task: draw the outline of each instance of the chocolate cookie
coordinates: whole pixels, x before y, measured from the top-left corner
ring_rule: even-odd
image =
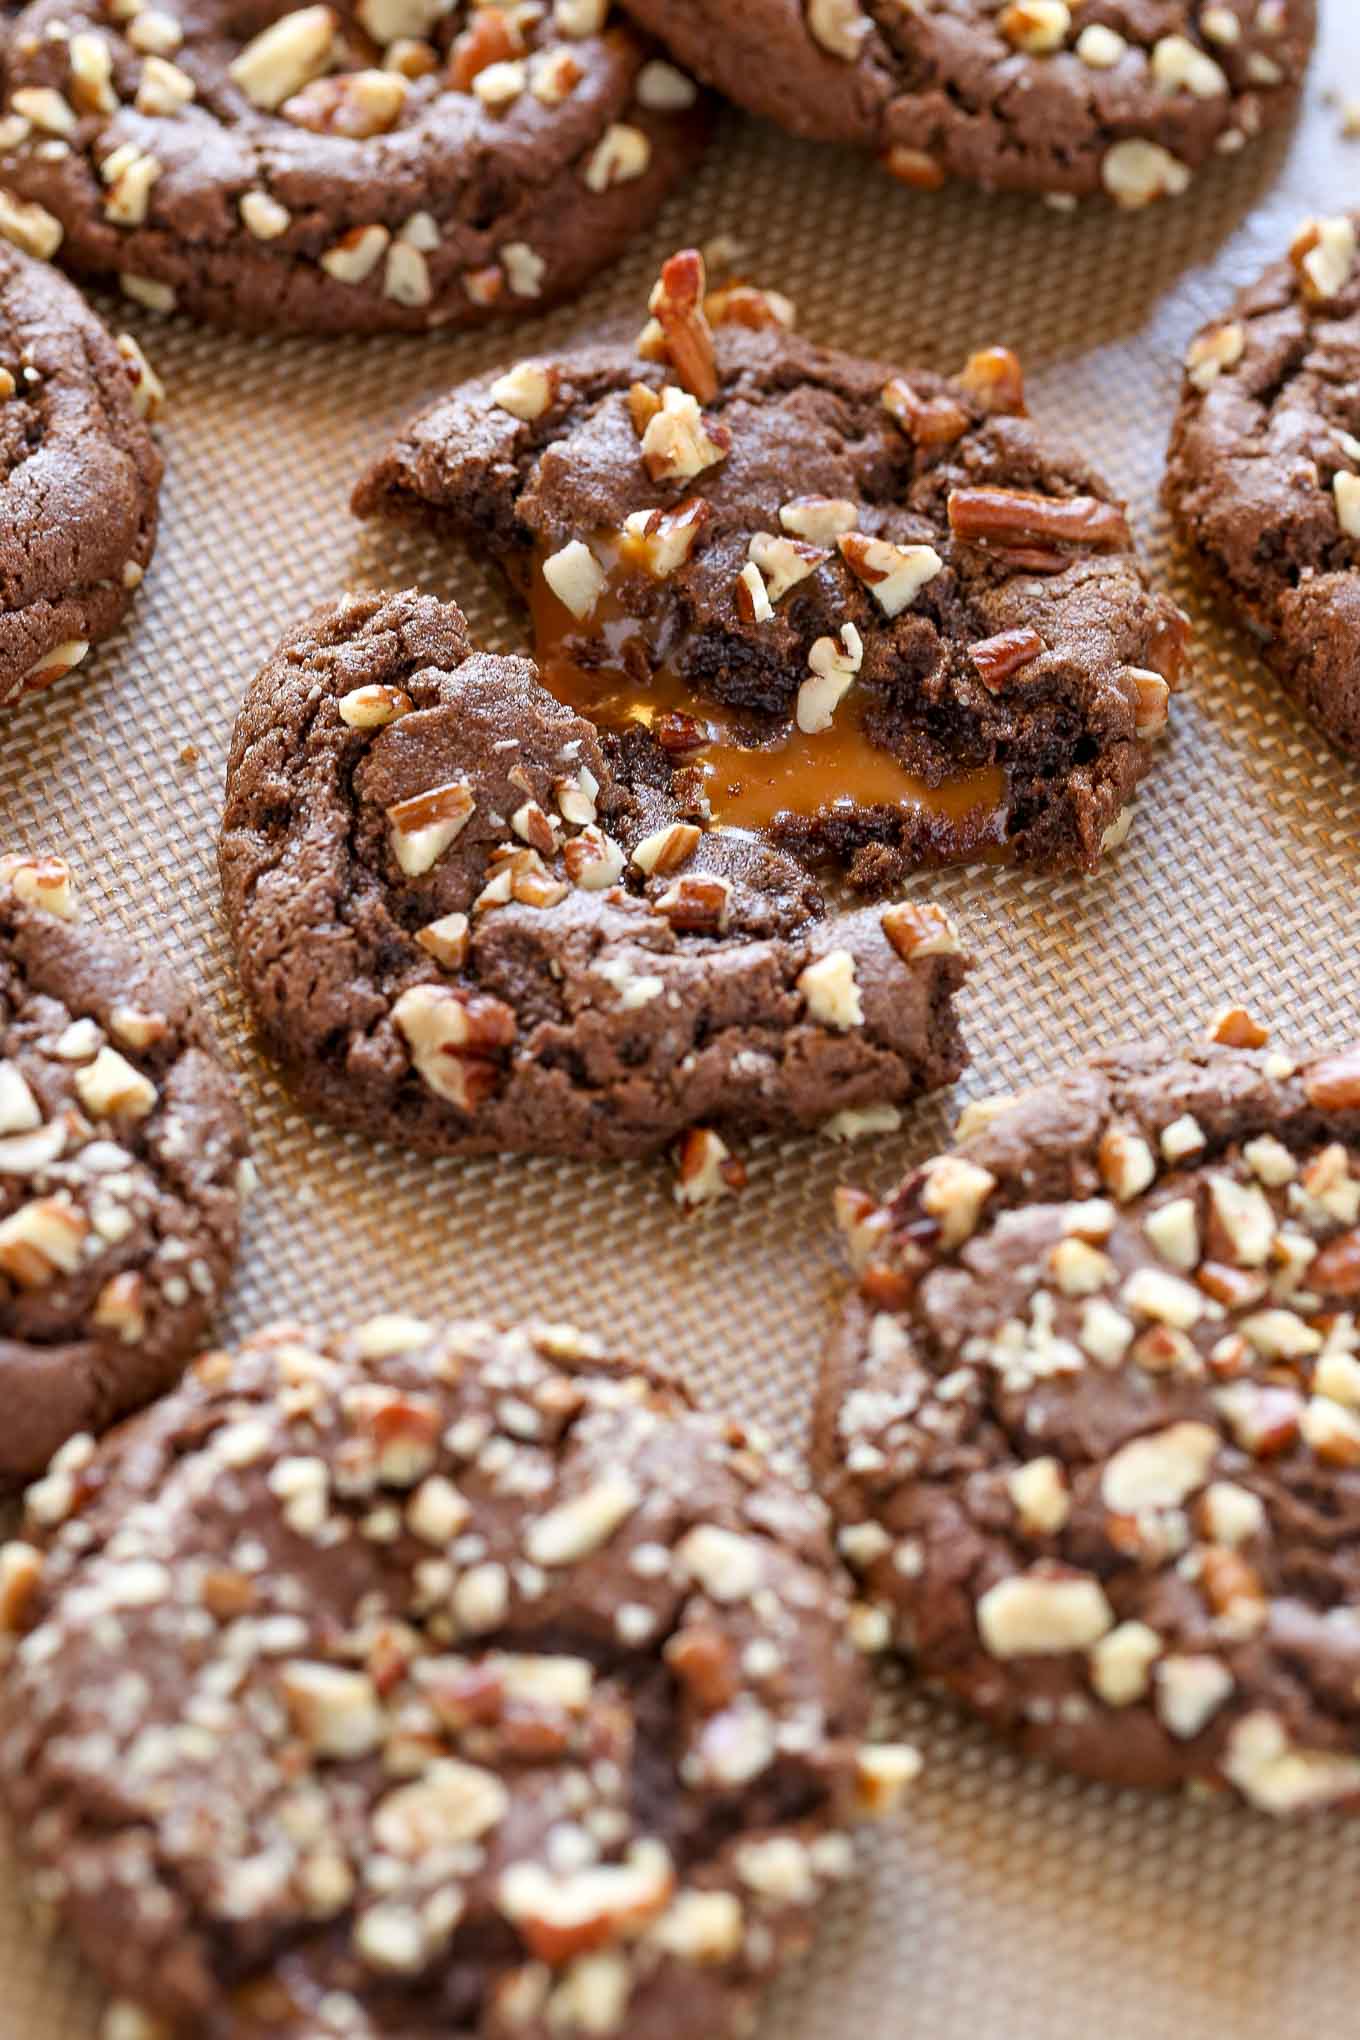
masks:
[[[707,124],[695,86],[609,14],[608,0],[558,0],[554,8],[469,4],[469,0],[365,0],[285,11],[265,0],[235,10],[223,0],[128,0],[109,11],[88,0],[33,0],[11,30],[0,151],[0,227],[84,273],[115,277],[138,302],[245,327],[357,332],[467,324],[498,314],[538,310],[576,290],[622,246],[694,160]]]
[[[77,919],[70,869],[57,858],[0,857],[0,1385],[5,1411],[0,1436],[0,1490],[33,1476],[71,1435],[101,1429],[167,1387],[203,1339],[234,1259],[246,1148],[242,1116],[196,1003],[175,975],[128,944]]]
[[[485,2036],[628,2033],[635,2040],[722,2040],[741,2031],[761,1982],[808,1933],[822,1894],[853,1867],[848,1823],[891,1802],[917,1765],[909,1748],[861,1748],[868,1694],[823,1508],[734,1425],[693,1411],[676,1387],[563,1327],[429,1326],[390,1315],[328,1340],[289,1325],[199,1362],[181,1389],[104,1442],[69,1448],[30,1496],[24,1540],[0,1550],[0,1624],[9,1634],[0,1784],[42,1889],[105,1981],[123,1998],[129,2031],[215,2036]]]
[[[860,1281],[827,1372],[817,1454],[847,1553],[877,1614],[881,1640],[1035,1752],[1117,1784],[1225,1784],[1268,1813],[1360,1803],[1360,1172],[1360,1047],[1305,1064],[1236,1043],[1265,1038],[1238,1008],[1219,1017],[1208,1046],[1111,1050],[1017,1098],[971,1115],[959,1148],[913,1172],[884,1207],[848,1192],[841,1207]]]
[[[1183,618],[1147,585],[1121,508],[1083,459],[1046,439],[1025,416],[1020,366],[1006,349],[983,351],[953,380],[819,349],[789,333],[787,300],[740,286],[706,294],[703,261],[691,250],[667,263],[636,355],[619,347],[530,362],[454,392],[415,420],[362,479],[354,499],[359,515],[414,513],[460,534],[500,563],[532,607],[540,672],[553,693],[611,727],[649,726],[659,747],[691,767],[693,817],[769,833],[798,854],[845,859],[855,885],[882,889],[920,861],[969,858],[1002,847],[1017,860],[1093,867],[1149,762],[1181,664]]]
[[[1239,296],[1227,318],[1207,326],[1190,346],[1184,392],[1171,443],[1165,495],[1180,532],[1230,605],[1264,640],[1266,658],[1283,683],[1335,744],[1360,755],[1360,266],[1356,216],[1307,221],[1287,258]]]
[[[124,334],[115,341],[68,283],[44,264],[26,258],[0,237],[0,707],[65,675],[119,623],[154,551],[162,463],[145,423],[159,409],[162,388],[134,339]],[[7,231],[4,196],[0,193],[0,235]]]
[[[524,1150],[613,1157],[651,1153],[699,1122],[801,1128],[870,1108],[875,1124],[896,1122],[895,1106],[956,1076],[964,1060],[951,1001],[966,967],[945,916],[924,903],[823,918],[818,896],[796,864],[749,841],[704,832],[680,817],[664,758],[600,731],[544,693],[531,663],[475,650],[458,609],[412,593],[351,598],[322,608],[283,642],[246,694],[233,739],[219,855],[227,918],[244,986],[265,1043],[287,1069],[302,1099],[330,1119],[430,1152]],[[724,1145],[710,1130],[685,1143],[680,1194],[694,1202],[731,1186]]]
[[[738,103],[801,135],[873,149],[889,172],[915,188],[932,190],[954,175],[994,190],[1020,190],[1081,197],[1100,192],[1131,209],[1186,190],[1193,172],[1216,154],[1232,151],[1288,110],[1311,51],[1317,22],[1313,0],[1008,0],[867,0],[742,0],[626,0],[632,14],[663,37],[676,56]]]

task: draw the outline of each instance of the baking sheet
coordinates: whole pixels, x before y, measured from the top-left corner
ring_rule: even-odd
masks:
[[[907,193],[857,159],[801,146],[732,116],[702,170],[620,269],[536,330],[354,342],[242,340],[117,306],[169,383],[161,547],[131,619],[73,681],[25,705],[0,725],[0,837],[72,857],[91,907],[172,957],[203,989],[244,1087],[262,1179],[223,1336],[281,1314],[356,1315],[379,1307],[548,1313],[683,1367],[699,1393],[802,1441],[819,1338],[830,1322],[839,1257],[828,1204],[839,1179],[881,1188],[943,1137],[959,1101],[1038,1076],[1094,1040],[1197,1023],[1228,993],[1275,1019],[1280,1039],[1316,1046],[1354,1026],[1360,772],[1332,756],[1224,624],[1204,608],[1170,546],[1156,495],[1184,346],[1200,322],[1281,249],[1303,215],[1356,202],[1360,141],[1342,140],[1339,97],[1360,91],[1360,18],[1353,0],[1325,0],[1323,40],[1294,131],[1204,175],[1189,198],[1136,216],[1062,215],[1033,202]],[[434,391],[543,343],[634,327],[658,261],[678,244],[735,235],[750,273],[794,296],[805,333],[880,356],[952,368],[975,346],[1003,340],[1023,353],[1035,413],[1080,440],[1130,500],[1142,542],[1196,622],[1192,662],[1164,759],[1143,792],[1131,841],[1099,878],[1050,880],[987,868],[918,881],[959,916],[980,959],[963,1004],[976,1061],[957,1099],[928,1104],[896,1137],[848,1149],[808,1140],[756,1144],[747,1193],[696,1219],[678,1215],[665,1163],[612,1167],[495,1159],[432,1164],[323,1129],[295,1108],[248,1040],[218,917],[214,843],[226,749],[237,698],[275,637],[314,601],[346,587],[419,583],[460,600],[491,645],[518,648],[525,635],[489,576],[422,537],[359,529],[345,508],[352,479],[395,421]],[[1277,1827],[1242,1811],[1103,1792],[1016,1759],[975,1725],[900,1685],[884,1701],[885,1726],[920,1739],[930,1763],[904,1823],[869,1846],[865,1875],[830,1907],[820,1944],[772,2000],[762,2040],[1042,2040],[1088,2031],[1105,2040],[1288,2040],[1357,2030],[1354,1901],[1360,1881],[1360,1824]],[[0,1841],[0,2040],[92,2040],[101,1998],[67,1953],[33,1933]]]

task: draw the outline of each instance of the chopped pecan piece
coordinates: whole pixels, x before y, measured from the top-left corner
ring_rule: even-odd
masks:
[[[904,961],[936,955],[960,955],[962,951],[957,933],[947,914],[939,907],[925,903],[903,901],[885,909],[880,917],[883,932],[893,948]]]
[[[485,6],[477,11],[470,26],[454,41],[448,75],[449,85],[456,91],[470,92],[476,77],[492,64],[512,59],[523,52],[524,40],[512,17],[500,6]]]
[[[885,1262],[871,1260],[860,1272],[860,1288],[865,1297],[878,1308],[891,1311],[905,1309],[910,1303],[919,1285],[922,1272],[906,1267],[897,1267]]]
[[[1168,721],[1170,690],[1162,676],[1146,669],[1130,668],[1127,672],[1134,691],[1135,733],[1139,738],[1146,739],[1156,736],[1164,729]]]
[[[1011,677],[1043,653],[1046,648],[1043,639],[1031,628],[1016,628],[972,645],[969,655],[984,685],[992,692],[998,692]]]
[[[958,378],[961,385],[989,411],[1022,416],[1026,414],[1023,373],[1020,361],[1012,350],[1002,347],[992,347],[976,352],[970,356]]]
[[[1220,1547],[1212,1547],[1203,1554],[1201,1574],[1206,1598],[1215,1612],[1221,1615],[1259,1609],[1264,1610],[1266,1597],[1259,1574],[1239,1553]]]
[[[1360,1043],[1313,1066],[1305,1075],[1305,1093],[1310,1105],[1323,1112],[1360,1110]]]
[[[883,405],[908,438],[919,445],[928,447],[952,443],[961,437],[968,427],[968,417],[963,408],[947,397],[921,398],[904,377],[893,377],[882,392]]]
[[[1352,1229],[1330,1241],[1310,1264],[1307,1275],[1307,1286],[1325,1296],[1360,1297],[1360,1229]]]
[[[312,80],[283,104],[283,118],[314,132],[365,140],[393,129],[403,111],[408,89],[406,80],[397,73],[384,70],[368,70]]]
[[[740,1684],[735,1654],[728,1639],[715,1629],[693,1625],[677,1632],[666,1645],[664,1654],[671,1669],[699,1706],[706,1711],[717,1711],[736,1698]]]
[[[687,562],[704,527],[712,518],[712,506],[702,497],[690,496],[673,508],[636,512],[626,518],[621,543],[621,551],[625,560],[641,567],[654,579],[667,579]]]
[[[701,831],[690,823],[676,822],[652,832],[636,845],[632,853],[632,863],[647,876],[664,876],[678,870],[691,856],[701,840]]]
[[[682,757],[701,749],[708,741],[709,734],[705,726],[692,716],[682,711],[667,711],[652,725],[652,733],[659,746],[669,757]]]
[[[655,911],[666,917],[677,932],[722,933],[727,926],[731,888],[730,882],[720,876],[681,876],[654,904]]]
[[[650,298],[650,309],[661,328],[668,357],[683,387],[703,405],[712,402],[719,388],[712,330],[705,312],[706,274],[703,256],[696,250],[687,248],[666,261]]]
[[[1095,550],[1116,550],[1130,545],[1130,532],[1122,511],[1115,505],[1090,497],[1057,498],[1035,493],[992,487],[954,489],[947,500],[951,531],[960,541],[984,546],[1034,548],[1065,546]],[[1057,552],[1050,554],[1066,566],[1068,558]]]
[[[1214,1300],[1230,1308],[1243,1309],[1251,1307],[1263,1300],[1269,1288],[1268,1279],[1260,1273],[1238,1268],[1222,1262],[1206,1261],[1199,1268],[1195,1278],[1199,1286]]]
[[[1218,1010],[1210,1021],[1206,1031],[1208,1040],[1217,1044],[1244,1049],[1258,1049],[1265,1046],[1269,1038],[1269,1027],[1256,1020],[1241,1004],[1229,1004]]]
[[[747,1171],[743,1162],[732,1154],[720,1136],[710,1128],[694,1127],[684,1135],[676,1151],[677,1179],[675,1193],[678,1203],[688,1207],[704,1205],[730,1194],[739,1194],[747,1185]]]
[[[711,326],[738,324],[752,330],[780,326],[790,329],[794,322],[794,307],[781,293],[767,291],[746,283],[732,282],[708,293],[704,301],[704,312]]]
[[[420,984],[405,992],[393,1007],[392,1019],[409,1045],[417,1072],[435,1093],[463,1111],[473,1111],[497,1091],[503,1073],[487,1052],[512,1045],[518,1033],[514,1011],[497,998],[455,987]]]
[[[31,1544],[0,1544],[0,1635],[15,1636],[23,1628],[43,1577],[43,1555]]]
[[[660,395],[645,383],[638,381],[631,385],[627,400],[631,420],[639,439],[643,436],[652,420],[662,409],[662,401]]]
[[[883,167],[898,181],[914,189],[929,191],[940,189],[946,181],[946,172],[942,165],[925,151],[903,144],[894,144],[879,157]]]

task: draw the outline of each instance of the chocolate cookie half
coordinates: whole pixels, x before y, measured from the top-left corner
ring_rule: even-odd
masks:
[[[674,2040],[745,2033],[759,1985],[804,1940],[828,1887],[852,1869],[851,1821],[890,1804],[917,1767],[911,1749],[861,1746],[868,1692],[823,1508],[735,1425],[693,1411],[677,1387],[562,1327],[429,1326],[391,1315],[330,1339],[287,1326],[199,1362],[181,1389],[98,1447],[70,1448],[30,1495],[24,1540],[0,1549],[0,1628],[9,1633],[0,1786],[44,1895],[122,2004],[117,2031],[221,2040],[580,2034]]]
[[[798,1128],[872,1107],[875,1124],[895,1123],[895,1106],[955,1077],[964,1061],[951,1002],[966,966],[941,912],[920,903],[828,917],[799,867],[759,845],[703,832],[680,817],[663,760],[600,732],[545,693],[530,662],[477,651],[456,608],[410,592],[327,604],[284,640],[245,696],[232,745],[219,855],[228,925],[260,1032],[305,1101],[329,1118],[429,1152],[524,1150],[613,1157],[651,1153],[700,1122]],[[710,1130],[685,1145],[681,1194],[693,1202],[731,1186],[724,1145]]]
[[[250,328],[361,332],[469,324],[496,314],[536,311],[573,292],[614,256],[696,158],[708,123],[696,88],[597,0],[560,0],[556,7],[470,4],[465,0],[358,0],[285,10],[274,0],[234,9],[221,0],[133,0],[105,10],[88,0],[32,0],[10,29],[0,144],[0,230],[84,273],[118,278],[126,294],[147,305]]]
[[[1238,297],[1228,316],[1205,327],[1188,349],[1184,391],[1171,442],[1165,495],[1180,532],[1234,611],[1261,636],[1271,668],[1333,743],[1360,755],[1360,263],[1355,215],[1306,221],[1288,256]]]
[[[931,191],[955,175],[989,188],[1083,196],[1101,192],[1127,208],[1184,192],[1196,170],[1217,154],[1231,151],[1287,112],[1307,64],[1317,24],[1312,0],[934,0],[743,0],[628,0],[629,12],[664,38],[676,56],[738,103],[799,134],[873,149],[890,172],[913,187]]]
[[[44,264],[27,258],[0,237],[0,709],[28,691],[50,684],[80,664],[93,644],[116,628],[140,583],[154,548],[162,462],[147,428],[164,392],[132,337],[112,338],[68,282]],[[5,201],[0,194],[0,236],[6,231]]]
[[[123,941],[77,919],[70,869],[57,858],[0,857],[0,1388],[6,1417],[0,1432],[0,1490],[32,1477],[70,1436],[101,1429],[167,1387],[204,1338],[234,1259],[246,1149],[243,1118],[196,1003],[176,976]]]
[[[689,250],[667,263],[636,353],[623,347],[531,360],[455,392],[409,424],[357,487],[357,512],[426,517],[492,556],[531,605],[540,673],[552,692],[609,727],[650,730],[653,747],[686,767],[691,817],[769,834],[796,853],[844,859],[856,886],[881,889],[917,863],[991,855],[1091,868],[1149,764],[1181,663],[1183,618],[1147,584],[1121,506],[1082,458],[1043,436],[1025,414],[1019,363],[1005,349],[983,351],[953,380],[854,358],[794,338],[786,299],[740,286],[707,293],[702,259]]]
[[[860,1282],[827,1369],[817,1456],[846,1552],[877,1615],[881,1640],[1036,1753],[1116,1784],[1228,1786],[1270,1814],[1360,1802],[1360,1048],[1306,1063],[1225,1042],[1263,1038],[1240,1010],[1222,1017],[1205,1047],[1115,1049],[983,1115],[955,1151],[912,1173],[884,1207],[851,1192],[841,1202]]]

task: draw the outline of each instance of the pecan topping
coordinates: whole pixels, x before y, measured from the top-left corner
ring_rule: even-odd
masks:
[[[1071,556],[1055,549],[1061,545],[1094,550],[1117,550],[1130,545],[1130,533],[1124,516],[1118,506],[1090,497],[1059,498],[995,487],[954,489],[948,499],[949,524],[955,537],[964,543],[997,548],[1012,558],[1015,565],[1032,567],[1035,571],[1057,571],[1069,564]]]
[[[703,309],[711,326],[739,324],[753,331],[775,326],[791,327],[794,322],[794,307],[782,294],[761,289],[747,283],[733,282],[707,294]]]
[[[1007,680],[1043,653],[1046,647],[1037,632],[1029,628],[1017,628],[1000,634],[971,646],[969,655],[983,683],[990,691],[999,692]]]
[[[652,733],[659,746],[669,757],[682,757],[700,749],[709,741],[709,734],[705,726],[692,716],[682,711],[666,711],[653,726]]]
[[[883,405],[908,438],[919,445],[928,447],[952,443],[961,437],[968,427],[968,417],[963,408],[947,397],[921,398],[904,377],[893,377],[882,392]]]
[[[312,80],[286,101],[282,109],[285,119],[319,134],[330,134],[362,140],[391,130],[403,111],[408,88],[405,80],[397,73],[381,70],[368,70]]]
[[[666,261],[650,298],[650,310],[662,329],[667,354],[683,387],[702,404],[711,404],[719,389],[712,331],[705,310],[706,274],[703,256],[696,250],[687,248]]]
[[[882,931],[898,955],[907,963],[918,957],[962,954],[962,949],[956,932],[946,913],[939,907],[926,903],[903,901],[885,909],[881,916]]]
[[[1308,1286],[1327,1296],[1353,1297],[1360,1296],[1360,1229],[1354,1229],[1335,1238],[1327,1244],[1310,1264],[1307,1275]]]
[[[684,1135],[676,1151],[677,1182],[675,1194],[678,1202],[687,1208],[707,1204],[727,1195],[738,1194],[746,1187],[747,1173],[744,1163],[732,1154],[719,1135],[710,1128],[695,1127]]]
[[[681,876],[655,903],[655,911],[666,917],[677,932],[720,933],[727,927],[731,886],[728,880],[714,876]]]
[[[661,396],[645,383],[638,381],[631,385],[627,400],[631,420],[639,439],[643,436],[652,420],[662,409]]]
[[[715,1629],[693,1626],[680,1631],[666,1644],[665,1655],[669,1666],[700,1707],[706,1711],[715,1711],[729,1704],[740,1690],[739,1670],[733,1650],[727,1639]]]
[[[1360,1108],[1360,1045],[1356,1045],[1315,1065],[1305,1076],[1305,1091],[1309,1104],[1323,1112],[1348,1111]]]
[[[687,562],[700,534],[712,516],[712,507],[703,497],[691,496],[672,509],[635,512],[626,519],[620,547],[624,558],[640,566],[655,579],[666,579]]]
[[[1258,1049],[1265,1046],[1269,1038],[1269,1028],[1253,1017],[1245,1007],[1231,1003],[1219,1010],[1212,1018],[1206,1031],[1208,1039],[1217,1044],[1243,1049]]]
[[[1195,1278],[1199,1286],[1215,1301],[1234,1309],[1249,1308],[1264,1299],[1269,1287],[1267,1277],[1222,1262],[1206,1261],[1200,1267]]]
[[[1134,688],[1135,734],[1141,738],[1149,738],[1158,734],[1166,725],[1168,717],[1170,689],[1160,675],[1144,669],[1129,669],[1129,677]]]
[[[942,165],[925,151],[903,144],[893,144],[879,157],[883,168],[898,181],[914,189],[929,191],[940,189],[946,183],[946,173]]]
[[[472,23],[454,42],[448,76],[451,89],[467,92],[472,90],[474,79],[489,66],[518,56],[524,49],[523,39],[513,21],[501,6],[482,7],[476,14]]]
[[[992,347],[977,352],[970,356],[958,378],[960,385],[989,411],[1013,415],[1026,415],[1023,372],[1019,359],[1012,350],[1002,347]]]
[[[415,1068],[432,1091],[464,1111],[473,1111],[495,1093],[501,1081],[501,1069],[485,1052],[509,1047],[517,1037],[517,1023],[513,1010],[494,997],[454,988],[423,984],[406,991],[392,1008],[392,1019],[410,1047]]]

